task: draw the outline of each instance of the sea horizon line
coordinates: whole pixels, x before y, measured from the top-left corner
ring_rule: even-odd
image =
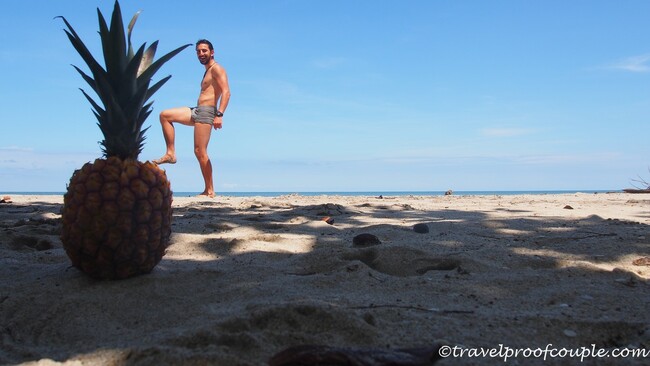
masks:
[[[291,195],[312,196],[330,195],[335,196],[427,196],[449,195],[464,196],[487,195],[525,195],[566,194],[572,194],[585,193],[589,194],[608,193],[623,193],[623,189],[563,189],[561,190],[462,190],[456,191],[452,190],[414,191],[381,190],[365,191],[233,191],[217,192],[217,196],[243,197],[262,196],[271,197]],[[0,191],[0,195],[28,195],[32,196],[43,195],[65,195],[64,191]],[[201,192],[185,191],[174,191],[173,195],[178,197],[187,196],[196,196]]]

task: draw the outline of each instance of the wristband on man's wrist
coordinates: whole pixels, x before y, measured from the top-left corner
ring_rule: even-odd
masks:
[[[216,117],[223,117],[223,113],[217,110],[216,113]]]

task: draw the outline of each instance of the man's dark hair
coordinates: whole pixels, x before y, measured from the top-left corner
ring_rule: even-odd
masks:
[[[212,43],[206,39],[201,39],[197,41],[195,47],[198,47],[199,44],[207,44],[209,48],[209,50],[214,51]]]

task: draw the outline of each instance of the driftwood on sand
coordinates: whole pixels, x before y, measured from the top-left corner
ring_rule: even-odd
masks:
[[[624,189],[623,191],[626,193],[650,193],[650,189]]]

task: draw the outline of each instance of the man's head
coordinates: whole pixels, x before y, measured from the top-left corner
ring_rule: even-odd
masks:
[[[209,63],[214,56],[214,51],[213,46],[211,42],[205,39],[201,39],[196,42],[196,50],[197,56],[201,64],[206,65]]]

